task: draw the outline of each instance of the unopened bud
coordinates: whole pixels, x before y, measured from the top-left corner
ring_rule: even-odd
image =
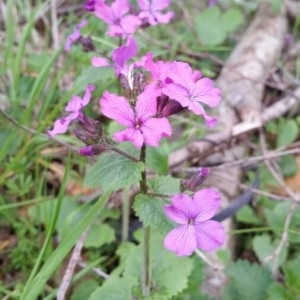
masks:
[[[95,2],[97,1],[93,0],[87,0],[84,5],[84,9],[87,11],[94,11],[95,9]]]
[[[200,171],[194,174],[188,179],[181,182],[181,189],[184,190],[189,190],[193,192],[202,184],[207,177],[209,172],[208,168],[202,168]]]
[[[82,148],[79,150],[79,154],[83,156],[91,156],[95,155],[100,154],[108,149],[106,146],[102,145],[93,145],[89,146],[86,146]]]
[[[173,100],[169,100],[169,101],[165,106],[162,111],[161,115],[164,117],[167,117],[174,114],[178,113],[184,109],[179,102]]]

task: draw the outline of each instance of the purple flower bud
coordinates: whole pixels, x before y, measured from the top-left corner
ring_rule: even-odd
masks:
[[[90,11],[91,12],[95,10],[95,6],[96,0],[87,0],[84,5],[84,8],[86,11]]]
[[[185,180],[182,181],[182,187],[185,189],[187,189],[194,192],[204,181],[207,177],[209,172],[208,168],[203,168],[198,172],[193,174],[189,179]]]
[[[91,156],[95,155],[100,154],[108,149],[107,148],[107,147],[103,145],[93,145],[91,146],[86,146],[82,148],[79,150],[79,154],[83,156]]]
[[[181,112],[184,109],[179,102],[172,100],[170,100],[165,106],[162,111],[162,116],[165,117]]]

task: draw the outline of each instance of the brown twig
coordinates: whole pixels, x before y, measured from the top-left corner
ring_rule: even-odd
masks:
[[[60,285],[58,289],[57,296],[56,300],[64,300],[65,298],[66,293],[70,285],[75,269],[76,266],[80,260],[81,254],[81,252],[88,234],[89,228],[84,231],[79,239],[76,244],[74,248],[70,259],[64,275]]]

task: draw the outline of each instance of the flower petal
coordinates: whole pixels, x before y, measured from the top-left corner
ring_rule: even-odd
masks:
[[[194,202],[197,207],[199,212],[200,212],[196,219],[196,222],[200,222],[205,221],[210,219],[215,215],[219,208],[221,203],[221,197],[219,193],[216,190],[207,188],[199,191],[194,194],[193,198]]]
[[[215,107],[220,103],[221,99],[221,93],[219,89],[213,86],[214,84],[212,80],[208,78],[202,78],[196,82],[195,90],[194,95],[194,100],[197,101],[202,102],[206,104],[210,107]]]
[[[175,83],[185,88],[189,91],[189,95],[190,94],[194,88],[195,84],[193,80],[193,71],[189,64],[183,62],[177,61],[176,61],[169,64],[169,68],[168,77]]]
[[[115,95],[105,91],[100,101],[100,105],[102,113],[106,116],[116,121],[120,124],[126,126],[133,126],[135,119],[134,113],[127,99],[121,96]]]
[[[172,131],[171,126],[167,118],[151,118],[147,120],[146,120],[142,126],[141,127],[142,133],[143,131],[144,140],[145,144],[147,144],[154,147],[158,147],[159,146],[160,140],[162,137],[167,137],[171,136]]]
[[[107,24],[113,24],[115,17],[111,7],[103,2],[101,1],[96,1],[95,6],[94,14],[99,18],[105,22]]]
[[[201,249],[205,251],[212,251],[217,249],[221,247],[224,242],[226,235],[225,231],[222,225],[218,222],[211,220],[207,221],[198,223],[195,223],[195,233],[197,241],[197,248]]]
[[[137,148],[141,148],[144,142],[144,138],[140,130],[133,128],[127,128],[127,129],[115,133],[114,136],[115,140],[119,142],[128,141],[134,144]]]
[[[112,58],[115,65],[115,69],[118,76],[121,73],[129,59],[137,55],[138,51],[138,49],[134,38],[132,37],[128,37],[126,45],[124,45],[114,50],[112,54]]]
[[[150,4],[149,0],[137,0],[138,5],[141,10],[149,10],[150,8]]]
[[[166,8],[170,5],[170,0],[152,0],[152,2],[151,6],[152,10],[162,10]]]
[[[61,134],[66,132],[70,123],[78,117],[79,113],[80,112],[74,112],[66,117],[59,119],[55,121],[53,129],[48,131],[48,134],[52,137],[53,137],[58,134]]]
[[[194,226],[188,225],[182,225],[170,231],[166,236],[164,240],[164,247],[168,250],[175,252],[177,256],[188,256],[192,254],[196,248],[197,244],[196,241],[195,230]]]
[[[171,200],[172,200],[171,204],[177,211],[178,209],[178,213],[182,214],[183,217],[184,215],[188,223],[189,218],[190,219],[195,219],[198,215],[200,213],[197,206],[195,205],[194,201],[190,196],[186,194],[181,193],[173,196]]]
[[[141,24],[141,21],[137,16],[133,15],[125,15],[120,21],[120,25],[123,29],[124,34],[126,35],[130,35],[134,34],[137,29]]]
[[[210,128],[216,125],[217,121],[216,119],[206,114],[205,110],[204,109],[200,103],[195,101],[190,101],[189,106],[188,104],[188,109],[194,112],[196,115],[200,115],[204,118],[206,127]]]
[[[156,114],[157,104],[157,98],[160,94],[161,93],[159,87],[158,89],[156,82],[149,84],[139,96],[138,96],[135,108],[136,114],[139,119],[141,119],[142,122],[155,115]]]
[[[177,101],[178,102],[183,106],[181,107],[188,107],[191,101],[189,98],[189,94],[188,90],[184,87],[180,85],[173,83],[172,83],[165,85],[162,89],[162,93],[166,95],[172,99]]]
[[[102,57],[93,57],[91,60],[91,64],[95,67],[101,67],[108,66],[110,65],[108,60],[106,58]]]
[[[155,12],[154,16],[156,21],[155,23],[158,24],[156,23],[163,24],[168,24],[172,18],[173,18],[174,14],[173,12],[168,12],[164,14],[163,14],[159,12]],[[151,25],[155,25],[156,24],[152,24],[149,22]]]

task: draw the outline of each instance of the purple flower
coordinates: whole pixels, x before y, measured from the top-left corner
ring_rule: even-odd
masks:
[[[212,251],[218,249],[223,244],[226,235],[224,229],[220,223],[212,220],[210,220],[215,214],[219,208],[221,200],[219,193],[212,189],[203,189],[203,190],[196,192],[192,198],[186,194],[178,194],[173,197],[171,205],[166,205],[164,209],[167,217],[179,225],[168,233],[164,240],[164,244],[165,248],[176,253],[177,256],[189,256],[198,248],[207,251]]]
[[[122,37],[132,35],[141,24],[140,20],[137,16],[129,14],[128,13],[130,9],[130,5],[128,0],[117,0],[110,5],[106,5],[103,1],[96,1],[94,9],[94,13],[98,18],[102,19],[105,23],[109,25],[108,35],[115,37]]]
[[[179,62],[174,62],[169,64],[169,69],[167,75],[171,82],[165,84],[162,89],[162,93],[177,101],[184,107],[186,107],[197,115],[201,115],[205,120],[207,128],[216,125],[216,119],[213,118],[207,115],[201,103],[203,103],[211,107],[216,107],[220,103],[221,99],[220,90],[214,87],[211,79],[202,77],[201,73],[198,71],[193,71],[191,67],[187,63]]]
[[[66,106],[65,111],[69,113],[66,117],[59,119],[55,121],[53,130],[48,131],[48,134],[52,137],[56,136],[55,135],[64,133],[67,131],[68,127],[71,122],[72,121],[76,119],[82,119],[83,121],[82,109],[89,103],[91,96],[91,94],[95,88],[93,85],[88,85],[86,89],[85,94],[83,98],[81,98],[78,96],[73,96]]]
[[[169,12],[163,15],[160,11],[166,8],[170,5],[170,0],[137,0],[139,8],[140,6],[141,11],[139,14],[139,18],[143,20],[144,19],[146,19],[151,26],[155,25],[159,23],[164,24],[165,24],[169,23],[174,14],[173,12]]]
[[[101,110],[104,115],[118,122],[118,123],[127,127],[125,130],[117,132],[114,135],[115,140],[119,142],[128,141],[132,143],[139,148],[144,144],[147,144],[154,147],[159,146],[160,140],[163,137],[167,137],[171,136],[171,126],[166,118],[156,118],[152,117],[156,114],[157,102],[157,97],[161,94],[155,83],[147,86],[143,92],[139,95],[134,110],[130,105],[126,98],[107,92],[104,93],[100,101]]]
[[[80,29],[84,27],[88,24],[87,20],[82,20],[75,28],[73,32],[73,33],[68,36],[65,44],[64,49],[67,52],[69,52],[73,43],[79,40],[81,37]]]
[[[127,65],[127,62],[133,57],[137,55],[138,49],[135,40],[132,36],[129,36],[127,40],[126,44],[114,50],[112,54],[112,58],[115,71],[117,77],[123,75],[126,79],[130,88],[133,89],[133,73],[132,75],[135,64]],[[94,67],[99,67],[110,66],[109,62],[106,58],[100,57],[93,57],[91,62]]]
[[[95,4],[97,0],[86,0],[86,2],[84,4],[84,9],[88,11],[94,11],[95,9]]]

